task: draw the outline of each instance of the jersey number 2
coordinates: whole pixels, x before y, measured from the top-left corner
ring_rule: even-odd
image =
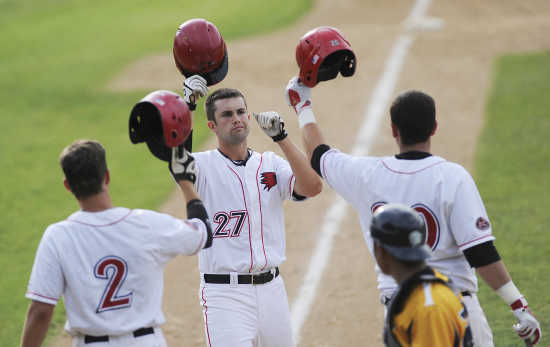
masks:
[[[124,295],[119,295],[119,291],[126,278],[128,267],[126,261],[119,257],[111,255],[112,256],[107,256],[99,260],[94,267],[94,274],[96,278],[104,279],[108,281],[96,311],[98,313],[105,311],[126,308],[131,306],[133,293],[131,292]]]

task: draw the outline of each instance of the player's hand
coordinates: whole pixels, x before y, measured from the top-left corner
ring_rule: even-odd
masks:
[[[293,77],[288,83],[286,87],[285,94],[285,98],[288,105],[293,107],[299,117],[301,112],[307,109],[311,109],[311,95],[310,88],[304,85],[300,82],[298,77]]]
[[[192,111],[194,111],[196,107],[196,102],[198,97],[202,97],[206,96],[208,92],[207,83],[205,79],[199,75],[194,75],[184,80],[183,86],[184,100]]]
[[[194,184],[196,180],[196,176],[195,163],[194,159],[188,151],[183,147],[183,146],[179,146],[172,149],[172,158],[169,164],[169,169],[172,175],[176,182],[180,181],[185,180],[189,181]]]
[[[277,112],[271,111],[266,111],[268,112],[254,113],[254,117],[258,123],[261,129],[276,142],[280,141],[287,137],[288,134],[284,128],[284,121]]]
[[[514,315],[518,321],[513,327],[517,334],[521,338],[525,341],[526,346],[531,346],[536,345],[540,341],[542,334],[539,322],[537,320],[533,314],[530,310],[525,299],[522,297],[510,305],[512,307]]]

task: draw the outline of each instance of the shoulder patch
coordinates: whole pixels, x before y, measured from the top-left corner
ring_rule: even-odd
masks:
[[[479,217],[476,221],[476,228],[483,231],[489,229],[490,225],[489,221],[482,217]]]

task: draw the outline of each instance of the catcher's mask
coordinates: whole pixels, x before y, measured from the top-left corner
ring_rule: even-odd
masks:
[[[407,206],[399,204],[388,204],[377,208],[373,214],[370,229],[371,235],[374,241],[378,243],[396,258],[405,261],[420,261],[430,257],[430,253],[429,248],[425,245],[426,237],[426,227],[423,217],[415,210]]]
[[[147,95],[139,102],[135,105],[131,111],[129,122],[129,134],[131,142],[134,144],[146,142],[151,153],[163,161],[171,161],[171,148],[176,147],[184,143],[191,131],[192,127],[191,113],[187,105],[179,95],[173,92],[165,90],[158,90]]]
[[[349,42],[343,36],[339,30],[333,27],[323,26],[309,31],[301,38],[296,48],[296,60],[300,70],[299,77],[301,82],[310,88],[315,86],[318,82],[330,80],[336,78],[339,71],[344,77],[348,77],[354,74],[356,66],[356,58]]]
[[[188,20],[179,26],[174,39],[173,52],[175,63],[179,71],[186,77],[197,74],[205,78],[208,86],[216,84],[224,79],[228,70],[228,58],[226,45],[220,33],[214,24],[204,19],[197,18]]]

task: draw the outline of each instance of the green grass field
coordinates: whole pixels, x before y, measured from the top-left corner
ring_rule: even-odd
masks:
[[[127,132],[129,112],[132,106],[151,90],[122,93],[107,92],[104,87],[112,77],[124,67],[143,56],[160,52],[171,54],[172,40],[179,24],[190,18],[202,17],[214,22],[227,41],[240,36],[261,33],[289,24],[311,7],[311,0],[269,2],[234,0],[229,3],[213,0],[200,2],[125,0],[112,1],[102,0],[90,2],[75,0],[0,0],[0,127],[4,130],[0,140],[0,162],[2,166],[2,188],[0,192],[2,219],[0,226],[0,262],[5,270],[0,279],[0,322],[0,346],[18,345],[28,302],[24,297],[36,247],[46,226],[64,218],[79,207],[62,185],[62,173],[56,160],[62,148],[77,138],[94,138],[105,144],[112,177],[111,193],[115,204],[133,207],[156,208],[174,186],[164,163],[153,159],[144,145],[135,146],[130,143]],[[62,319],[62,305],[58,305],[55,321],[58,325]],[[195,144],[203,140],[195,136]]]
[[[495,244],[515,283],[527,300],[542,326],[543,334],[542,346],[550,346],[548,342],[550,307],[549,281],[545,260],[550,248],[550,212],[550,142],[548,138],[550,134],[550,52],[544,54],[507,56],[498,60],[495,67],[495,78],[487,109],[487,120],[480,139],[476,160],[475,177],[493,225],[493,232],[496,237]],[[480,299],[494,333],[495,345],[499,347],[523,345],[512,330],[515,319],[508,307],[484,282],[480,281]]]

